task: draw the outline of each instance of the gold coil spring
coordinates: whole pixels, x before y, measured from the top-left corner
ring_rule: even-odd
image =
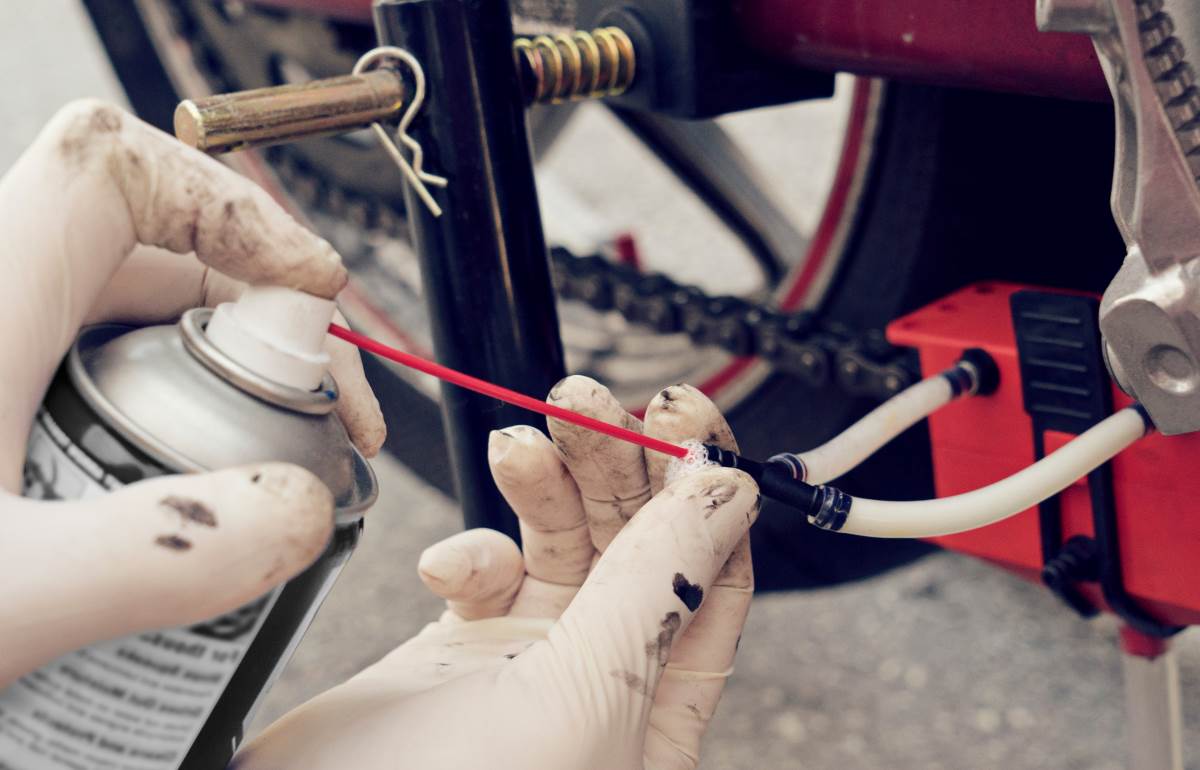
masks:
[[[515,39],[514,53],[528,103],[554,103],[618,95],[630,87],[635,76],[636,58],[634,46],[629,36],[619,27],[606,27],[593,30]]]

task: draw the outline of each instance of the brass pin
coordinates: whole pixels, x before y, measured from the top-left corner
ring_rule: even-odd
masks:
[[[208,153],[216,154],[366,128],[372,124],[396,117],[404,106],[406,87],[399,74],[389,69],[378,69],[356,74],[317,80],[308,83],[279,86],[185,100],[178,105],[174,118],[175,135],[184,143]]]

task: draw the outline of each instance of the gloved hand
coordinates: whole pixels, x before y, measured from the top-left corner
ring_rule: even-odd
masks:
[[[492,433],[488,454],[496,483],[520,518],[524,555],[509,538],[490,530],[468,530],[426,550],[418,567],[425,585],[449,602],[444,616],[376,664],[283,717],[243,749],[232,763],[237,769],[378,768],[560,770],[670,770],[696,767],[700,741],[729,674],[754,587],[747,532],[759,509],[756,485],[742,472],[708,467],[663,486],[668,458],[578,427],[550,420],[554,444],[533,427],[518,427]],[[668,440],[700,439],[736,449],[729,427],[711,402],[693,387],[673,386],[660,392],[647,411],[645,433]],[[598,382],[576,375],[554,387],[550,402],[635,429],[641,427]]]
[[[40,502],[19,498],[21,471],[32,420],[51,377],[82,324],[113,320],[149,323],[171,321],[187,308],[235,299],[247,282],[286,285],[332,299],[347,282],[347,272],[331,246],[295,222],[263,191],[224,166],[112,106],[84,100],[64,107],[0,182],[0,378],[6,391],[0,403],[0,590],[0,687],[47,660],[96,640],[203,620],[241,605],[301,570],[321,552],[332,529],[332,495],[311,473],[291,465],[271,464],[147,480],[102,497],[76,501]],[[369,456],[377,452],[385,435],[381,415],[353,347],[331,339],[329,350],[342,395],[339,412],[357,446]],[[198,501],[214,514],[215,526],[189,526],[190,550],[180,551],[156,545],[156,535],[179,524],[181,513],[163,500]],[[276,562],[284,569],[265,578]]]

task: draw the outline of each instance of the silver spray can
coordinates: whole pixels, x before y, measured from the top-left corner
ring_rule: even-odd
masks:
[[[306,468],[323,480],[335,498],[336,528],[330,544],[313,565],[283,586],[227,615],[187,628],[162,630],[99,644],[69,654],[24,677],[0,694],[0,770],[166,770],[227,767],[259,700],[282,669],[359,539],[363,512],[378,494],[374,474],[332,411],[337,399],[337,385],[327,374],[316,391],[284,386],[261,376],[224,354],[204,333],[212,310],[191,310],[176,325],[138,328],[108,325],[84,329],[58,371],[32,429],[24,475],[24,495],[44,499],[82,498],[161,474],[214,469],[264,461],[288,461]]]

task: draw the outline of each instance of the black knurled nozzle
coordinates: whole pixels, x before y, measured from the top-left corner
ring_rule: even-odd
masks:
[[[834,487],[810,485],[796,478],[791,467],[786,463],[777,461],[759,462],[745,458],[734,452],[710,445],[705,445],[708,460],[724,467],[734,468],[744,471],[758,482],[760,491],[764,496],[799,510],[815,525],[826,529],[839,530],[847,518],[852,501],[851,496]]]

